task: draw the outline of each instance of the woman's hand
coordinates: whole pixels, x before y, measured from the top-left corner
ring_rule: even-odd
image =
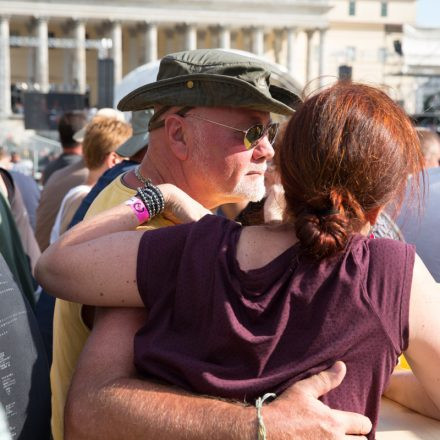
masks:
[[[264,219],[265,223],[282,222],[284,217],[286,206],[284,195],[284,190],[281,183],[273,183],[266,191],[267,196],[266,200],[264,204]]]
[[[206,215],[212,213],[196,201],[183,191],[174,185],[170,184],[162,184],[157,186],[162,192],[165,202],[165,209],[163,213],[164,217],[176,223],[188,223],[193,221],[197,221]]]

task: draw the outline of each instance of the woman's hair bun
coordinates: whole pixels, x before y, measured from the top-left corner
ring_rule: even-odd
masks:
[[[304,253],[315,258],[320,259],[333,255],[343,250],[347,243],[349,237],[353,231],[353,227],[358,223],[365,221],[365,217],[362,208],[353,196],[346,190],[342,188],[332,188],[327,195],[320,196],[310,200],[301,207],[295,212],[295,219],[294,224],[297,237]]]

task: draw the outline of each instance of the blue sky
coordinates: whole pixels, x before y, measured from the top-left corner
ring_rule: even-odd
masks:
[[[440,0],[417,0],[417,25],[427,27],[440,27]]]

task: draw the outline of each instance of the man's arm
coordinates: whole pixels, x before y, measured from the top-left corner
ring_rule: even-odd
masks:
[[[174,388],[137,378],[133,363],[133,336],[145,321],[146,311],[141,309],[108,309],[100,310],[92,333],[81,356],[69,393],[65,415],[65,440],[131,439],[136,440],[156,438],[174,440],[217,440],[255,440],[257,436],[256,408],[211,398],[196,396]],[[317,400],[318,396],[339,385],[344,375],[344,366],[340,362],[332,371],[322,373],[295,385],[273,402],[264,406],[263,413],[269,440],[282,440],[286,439],[305,440],[348,439],[345,433],[357,434],[370,432],[371,425],[368,419],[359,415],[332,410]]]

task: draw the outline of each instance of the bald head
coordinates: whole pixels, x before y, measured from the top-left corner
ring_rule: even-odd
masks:
[[[430,168],[439,166],[440,154],[440,139],[439,135],[429,128],[421,127],[416,128],[421,145],[422,153],[425,159],[425,168]]]

